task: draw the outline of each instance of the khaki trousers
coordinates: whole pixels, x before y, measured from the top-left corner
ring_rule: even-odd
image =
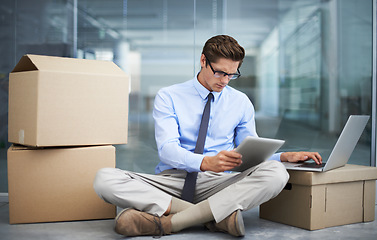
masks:
[[[284,166],[278,161],[270,160],[260,164],[243,172],[225,173],[205,172],[199,172],[198,175],[194,201],[196,203],[208,199],[210,207],[216,222],[221,221],[233,212],[239,209],[243,211],[250,209],[259,205],[278,195],[287,183],[289,176]],[[114,168],[103,168],[98,171],[94,181],[94,188],[97,194],[105,201],[122,208],[132,208],[160,216],[166,211],[170,204],[172,196],[179,198],[185,181],[186,172],[182,170],[177,170],[173,169],[164,171],[158,175],[138,173]]]

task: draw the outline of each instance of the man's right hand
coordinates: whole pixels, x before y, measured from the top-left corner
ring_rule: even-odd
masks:
[[[233,168],[242,164],[242,158],[241,154],[234,151],[227,151],[223,150],[216,155],[214,156],[205,156],[202,161],[200,169],[203,171],[223,172],[226,171],[233,169]]]

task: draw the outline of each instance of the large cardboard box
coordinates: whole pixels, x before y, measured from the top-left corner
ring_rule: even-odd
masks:
[[[114,218],[116,214],[116,207],[105,202],[97,196],[93,188],[93,182],[97,171],[102,168],[107,167],[115,167],[115,147],[111,146],[102,146],[84,147],[36,149],[12,145],[8,150],[8,174],[9,208],[9,220],[11,224],[20,223],[48,222]]]
[[[310,230],[314,230],[334,226],[362,222],[373,221],[375,216],[375,199],[377,172],[377,168],[364,166],[352,165],[345,165],[347,166],[322,173],[289,170],[290,178],[286,188],[275,198],[265,203],[260,206],[260,216],[261,218],[286,224]]]
[[[49,146],[63,146],[127,144],[128,113],[128,102],[129,84],[127,75],[112,62],[33,55],[24,55],[9,75],[9,109],[8,138],[9,142],[25,145],[42,147]]]

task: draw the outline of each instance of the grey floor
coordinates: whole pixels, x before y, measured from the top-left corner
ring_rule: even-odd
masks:
[[[42,239],[57,240],[68,239],[72,240],[119,239],[123,239],[124,237],[113,232],[113,220],[82,221],[69,222],[34,224],[25,224],[9,225],[8,204],[5,197],[0,198],[0,239],[7,240],[24,240]],[[313,231],[298,228],[265,220],[259,218],[259,210],[257,208],[243,213],[246,232],[244,239],[346,239],[377,239],[377,221],[339,226]],[[165,236],[162,239],[204,239],[208,240],[215,239],[234,239],[236,238],[224,233],[214,233],[210,232],[200,225],[173,235]],[[150,236],[144,237],[136,237],[131,239],[154,239]]]
[[[0,239],[8,240],[19,239],[119,239],[125,238],[113,232],[113,220],[79,221],[69,222],[9,225],[9,207],[7,195],[7,178],[6,149],[2,148],[0,152]],[[377,239],[377,221],[366,223],[353,224],[313,231],[298,228],[265,220],[259,218],[259,209],[257,208],[243,213],[246,230],[246,235],[243,239]],[[154,168],[158,161],[158,157],[153,134],[153,123],[149,115],[143,116],[130,115],[129,140],[127,145],[117,145],[117,167],[138,172],[153,173]],[[330,136],[313,130],[304,126],[300,126],[294,123],[284,122],[280,119],[266,118],[262,116],[257,119],[257,126],[260,137],[283,137],[289,139],[289,143],[284,150],[296,149],[318,151],[325,157],[336,141],[336,136]],[[211,233],[203,227],[199,226],[163,238],[168,239],[235,239],[229,235],[222,233]],[[350,163],[364,165],[369,165],[370,151],[368,144],[359,144],[351,158]],[[150,239],[153,237],[138,237],[134,239]]]

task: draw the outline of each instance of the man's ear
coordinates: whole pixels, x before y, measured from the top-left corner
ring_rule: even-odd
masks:
[[[200,60],[201,67],[204,68],[206,67],[206,58],[204,54],[202,54]]]

